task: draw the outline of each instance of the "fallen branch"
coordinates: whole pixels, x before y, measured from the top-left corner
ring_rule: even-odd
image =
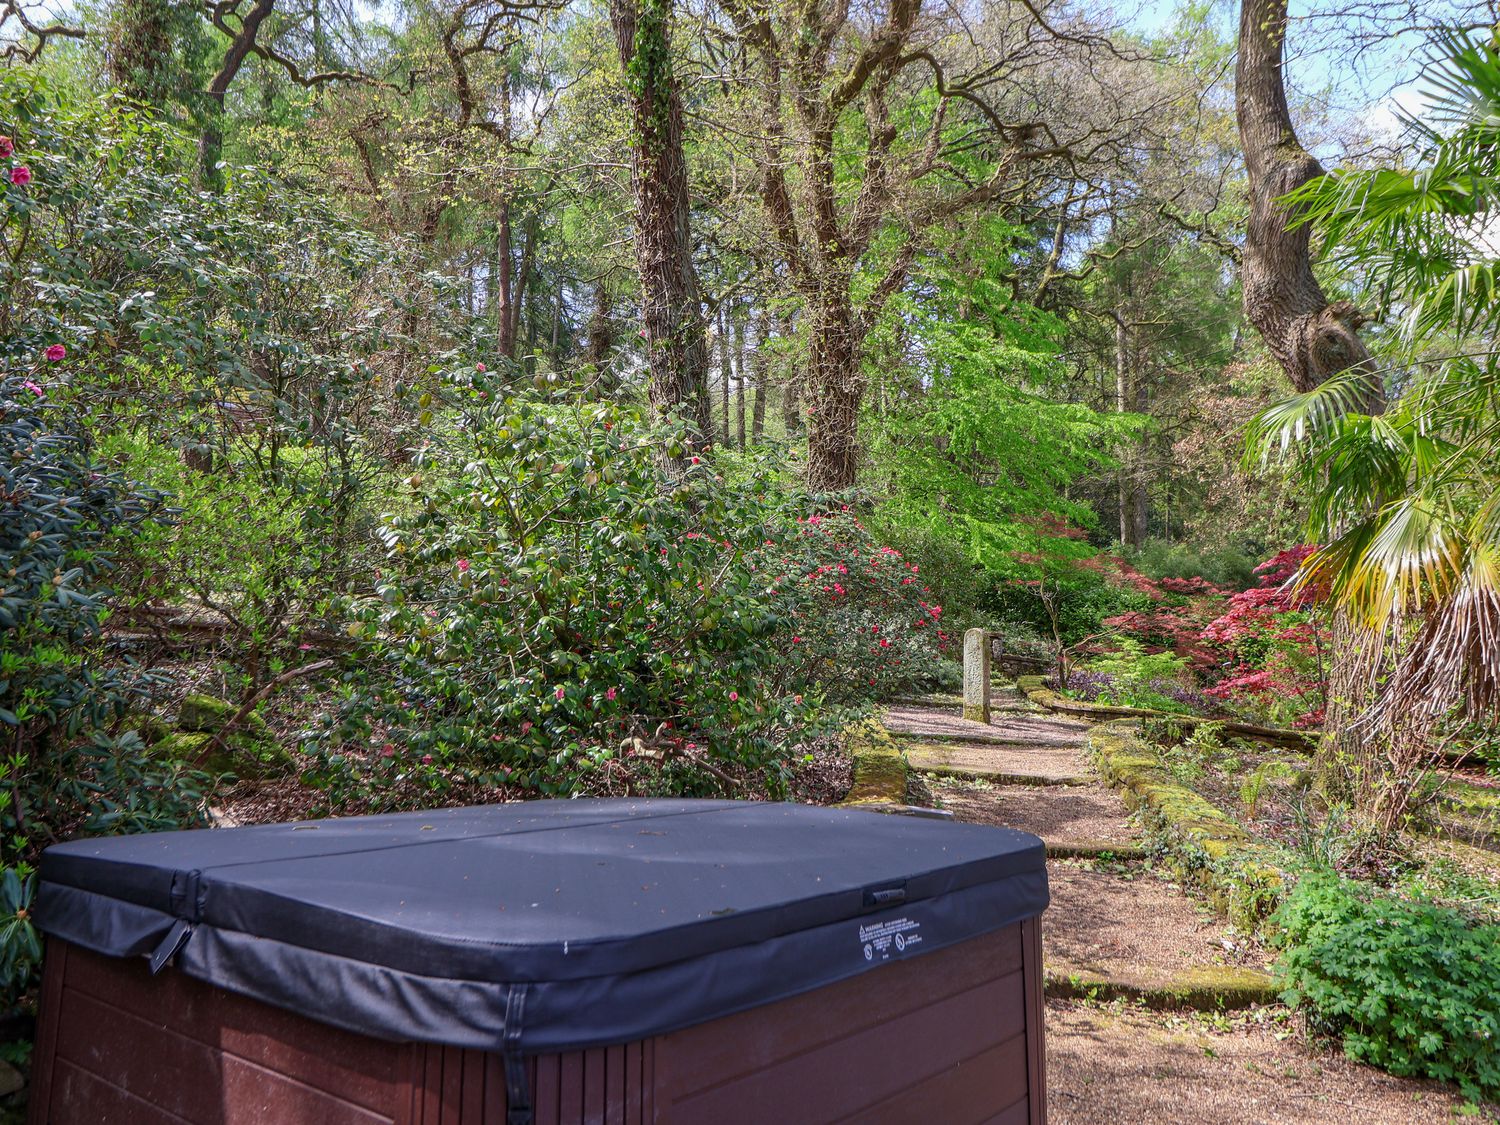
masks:
[[[333,668],[335,660],[325,659],[288,670],[270,681],[246,700],[234,714],[215,732],[207,745],[196,757],[195,764],[200,765],[210,756],[224,746],[225,736],[241,723],[263,701],[285,684]]]

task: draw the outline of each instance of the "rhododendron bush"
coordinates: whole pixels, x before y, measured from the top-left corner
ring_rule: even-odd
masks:
[[[651,423],[626,407],[595,401],[504,397],[503,384],[473,370],[454,375],[461,424],[423,450],[408,481],[410,506],[385,520],[382,537],[389,554],[372,595],[353,606],[352,636],[369,650],[371,672],[350,696],[339,728],[321,731],[309,741],[325,783],[336,785],[351,762],[437,787],[473,779],[556,794],[573,791],[592,769],[671,761],[700,766],[696,784],[716,788],[727,765],[756,776],[773,792],[784,778],[786,743],[803,736],[830,704],[851,704],[918,674],[942,641],[941,608],[929,602],[915,568],[875,542],[851,513],[812,514],[762,473],[729,482],[692,450],[681,426]]]

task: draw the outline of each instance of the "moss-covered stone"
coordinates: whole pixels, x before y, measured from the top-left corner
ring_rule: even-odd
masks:
[[[129,712],[122,721],[120,728],[122,732],[135,731],[142,742],[148,746],[161,741],[173,733],[173,729],[168,722],[152,714],[141,712]]]
[[[184,697],[179,711],[178,728],[186,732],[216,733],[239,711],[239,705],[205,694],[192,693]],[[240,731],[253,738],[270,739],[270,733],[263,719],[252,710],[238,725]]]
[[[1141,720],[1116,720],[1091,729],[1087,742],[1098,772],[1119,791],[1128,808],[1139,813],[1149,837],[1180,878],[1201,888],[1212,903],[1238,926],[1250,932],[1258,928],[1275,908],[1284,893],[1283,874],[1236,820],[1201,795],[1180,783],[1167,771],[1157,751],[1141,735]]]
[[[1031,703],[1062,714],[1104,721],[1116,719],[1164,719],[1179,724],[1182,730],[1189,731],[1204,723],[1213,723],[1226,733],[1305,751],[1312,745],[1312,736],[1300,731],[1263,727],[1253,724],[1213,719],[1174,712],[1167,712],[1117,705],[1085,702],[1067,698],[1049,687],[1042,676],[1022,676],[1017,680],[1018,687]]]
[[[883,805],[904,805],[906,801],[908,767],[905,759],[888,731],[877,720],[869,720],[852,725],[844,731],[844,744],[853,759],[853,783],[842,805],[878,804]]]
[[[156,757],[186,763],[194,768],[217,774],[230,774],[240,777],[256,777],[278,772],[288,766],[289,756],[277,743],[268,739],[259,739],[236,733],[229,733],[220,745],[213,746],[214,735],[208,732],[175,731],[152,744],[149,751]]]
[[[1147,982],[1107,977],[1092,973],[1047,970],[1044,990],[1048,996],[1062,999],[1111,1000],[1129,1000],[1155,1010],[1188,1009],[1203,1011],[1233,1010],[1277,1002],[1278,990],[1273,977],[1259,970],[1230,966],[1205,966],[1181,970],[1164,982]]]

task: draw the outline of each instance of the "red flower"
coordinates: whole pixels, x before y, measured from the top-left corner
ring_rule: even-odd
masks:
[[[56,344],[48,347],[45,351],[45,358],[51,362],[58,362],[65,358],[67,353],[66,347],[60,344]]]
[[[11,169],[10,176],[11,183],[17,186],[25,186],[31,182],[32,178],[32,174],[28,166],[24,165],[19,165]]]

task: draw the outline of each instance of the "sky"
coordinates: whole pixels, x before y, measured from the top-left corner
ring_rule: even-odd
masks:
[[[1353,20],[1347,14],[1354,5],[1347,0],[1292,0],[1287,45],[1287,78],[1293,94],[1359,117],[1372,133],[1399,131],[1400,111],[1419,115],[1430,102],[1421,73],[1428,56],[1426,34],[1417,30],[1386,36],[1415,21],[1411,11],[1417,9],[1421,23],[1459,22],[1473,5],[1458,0],[1369,0],[1358,5],[1367,15]],[[1180,0],[1118,0],[1114,8],[1121,23],[1144,34],[1159,32],[1169,26],[1182,6]],[[1232,38],[1237,26],[1239,6],[1237,0],[1214,0],[1210,18],[1225,38]],[[1373,16],[1383,11],[1390,17],[1378,22]]]

